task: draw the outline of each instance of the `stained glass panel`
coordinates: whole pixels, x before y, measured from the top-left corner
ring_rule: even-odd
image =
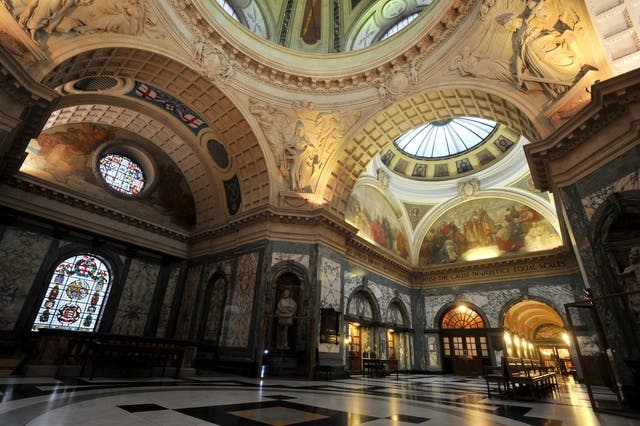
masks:
[[[477,328],[484,328],[484,324],[481,316],[477,314],[477,312],[465,307],[458,307],[450,310],[444,316],[441,323],[441,328],[446,329],[454,329]]]
[[[108,296],[110,288],[110,275],[106,265],[98,258],[88,255],[79,255],[67,259],[58,265],[51,278],[50,283],[32,328],[35,332],[41,328],[52,328],[76,331],[95,331],[100,320],[105,300]]]
[[[128,157],[118,154],[108,154],[100,159],[99,169],[102,176],[106,183],[114,189],[119,192],[130,195],[138,195],[144,186],[145,180],[143,172],[139,165]]]

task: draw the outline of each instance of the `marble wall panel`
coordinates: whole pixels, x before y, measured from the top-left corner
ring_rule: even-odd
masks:
[[[175,337],[178,339],[189,339],[189,330],[193,315],[195,311],[194,307],[196,298],[200,283],[200,278],[202,269],[201,265],[189,267],[184,285],[184,289],[180,306],[180,312]]]
[[[457,299],[467,301],[473,304],[479,308],[482,314],[486,316],[488,323],[484,327],[501,327],[500,318],[500,313],[508,301],[522,297],[522,291],[519,289],[499,289],[499,290],[475,292],[464,292]]]
[[[132,259],[126,281],[124,286],[112,328],[112,332],[116,334],[132,335],[141,336],[143,333],[151,305],[154,289],[156,285],[160,267],[158,264],[147,262],[137,259]]]
[[[320,279],[321,285],[320,308],[330,308],[340,312],[341,292],[341,285],[340,281],[341,273],[341,265],[338,263],[326,257],[322,257],[320,263]]]
[[[304,254],[277,252],[272,253],[271,266],[273,266],[278,263],[282,261],[294,261],[303,265],[304,265],[307,270],[309,269],[309,255]]]
[[[0,330],[9,331],[14,328],[15,322],[25,303],[27,295],[32,286],[51,243],[51,238],[43,235],[9,228],[5,233],[0,244],[0,265],[4,265],[0,269],[0,313]],[[30,303],[42,303],[38,301],[30,301]]]
[[[425,296],[425,328],[430,329],[435,329],[439,328],[439,324],[437,324],[438,319],[436,316],[439,310],[446,304],[454,301],[456,297],[452,294],[448,294],[446,295]]]
[[[603,204],[610,195],[617,192],[640,189],[640,170],[637,170],[607,185],[592,193],[585,196],[581,199],[584,210],[589,222],[599,206]]]
[[[533,286],[529,288],[529,294],[533,296],[537,296],[548,301],[546,302],[552,306],[563,319],[566,323],[566,314],[564,309],[564,305],[575,301],[576,299],[573,289],[568,285],[543,285],[539,286]]]
[[[423,369],[434,370],[441,370],[440,353],[440,342],[439,338],[437,334],[425,334],[426,352],[427,352],[425,366]]]
[[[259,257],[258,253],[254,252],[239,257],[235,284],[233,288],[225,314],[222,339],[224,346],[243,348],[247,347],[251,323],[253,307],[253,302]]]
[[[206,317],[206,328],[204,334],[204,340],[213,341],[217,343],[220,335],[226,300],[228,292],[228,282],[221,277],[219,277],[216,281],[212,283],[213,287],[211,290],[209,301],[203,301],[204,305],[209,307],[208,311],[203,313]]]
[[[156,333],[156,337],[166,337],[166,328],[170,316],[175,294],[175,292],[180,275],[180,265],[174,265],[171,269],[168,279],[164,297],[160,311],[158,325]]]

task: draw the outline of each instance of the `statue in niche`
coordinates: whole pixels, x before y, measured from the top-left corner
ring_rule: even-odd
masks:
[[[314,171],[314,167],[318,164],[318,155],[313,156],[311,149],[316,147],[311,143],[305,133],[305,127],[303,122],[299,120],[295,124],[294,135],[285,141],[284,160],[282,163],[284,175],[288,176],[293,191],[300,192],[311,192],[309,185],[309,180]]]
[[[277,302],[275,314],[277,318],[277,337],[276,348],[286,350],[290,349],[288,338],[289,330],[294,323],[294,319],[297,309],[297,303],[291,295],[289,289],[284,289],[279,300]]]
[[[82,34],[100,31],[134,35],[142,34],[146,22],[154,24],[147,13],[145,4],[138,0],[38,0],[34,1],[22,0],[14,0],[9,3],[14,15],[20,24],[26,28],[34,40],[39,32],[43,31],[47,33],[77,33]]]
[[[529,12],[526,17],[521,18],[511,13],[503,14],[497,18],[497,22],[510,32],[515,34],[514,38],[516,49],[516,78],[520,89],[525,90],[541,88],[555,98],[565,92],[583,75],[589,70],[596,70],[592,66],[582,64],[579,58],[576,37],[583,29],[580,19],[574,9],[564,9],[559,0],[540,0],[536,2],[532,1],[528,3]]]

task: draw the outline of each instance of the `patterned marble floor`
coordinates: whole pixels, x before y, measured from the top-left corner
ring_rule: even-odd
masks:
[[[585,388],[572,382],[560,384],[558,392],[541,402],[517,401],[502,399],[486,399],[485,380],[449,376],[401,375],[399,379],[392,377],[377,379],[356,377],[344,380],[324,381],[291,381],[272,379],[258,380],[227,376],[201,376],[181,379],[159,378],[135,379],[109,379],[105,378],[62,380],[47,378],[0,378],[0,425],[75,425],[177,425],[181,426],[204,425],[266,425],[277,426],[300,425],[397,425],[401,426],[424,425],[475,425],[574,425],[578,426],[601,425],[640,425],[639,421],[616,416],[593,414]]]

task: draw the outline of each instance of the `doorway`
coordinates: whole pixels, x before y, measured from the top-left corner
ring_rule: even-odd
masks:
[[[469,376],[483,375],[483,366],[490,364],[489,352],[485,327],[482,317],[474,310],[464,305],[460,305],[451,309],[444,314],[440,322],[443,353],[444,373]]]

